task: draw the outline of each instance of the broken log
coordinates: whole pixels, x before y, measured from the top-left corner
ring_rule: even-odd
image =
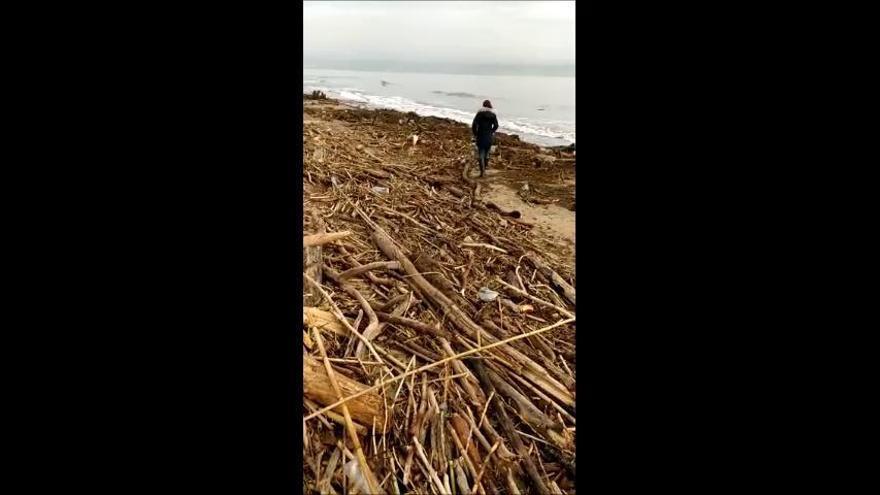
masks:
[[[351,334],[333,313],[314,307],[303,307],[303,324],[310,328],[317,327],[323,330],[328,330],[338,335],[346,337]]]
[[[315,234],[303,236],[303,247],[319,246],[325,244],[326,244],[351,235],[351,231],[342,231],[339,232]]]
[[[303,392],[304,396],[321,405],[326,406],[337,402],[338,398],[333,388],[324,366],[320,361],[309,355],[303,355]],[[373,391],[362,395],[346,402],[352,420],[372,431],[373,422],[375,418],[376,432],[384,433],[385,412],[383,400],[379,391]],[[335,377],[344,396],[350,396],[370,387],[360,383],[346,376],[338,369],[334,367]],[[336,413],[342,415],[342,408],[340,406],[332,410]]]

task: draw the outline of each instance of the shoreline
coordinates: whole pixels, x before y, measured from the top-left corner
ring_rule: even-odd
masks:
[[[446,122],[450,124],[470,128],[468,124],[456,120],[448,117],[441,117],[430,115],[423,115],[413,111],[406,112],[392,108],[372,105],[365,103],[352,102],[328,96],[321,98],[308,93],[303,92],[303,101],[313,101],[329,103],[355,110],[396,112],[403,116],[407,116],[414,115],[421,119],[435,119]],[[567,145],[549,145],[531,141],[518,134],[514,134],[507,132],[497,132],[495,136],[515,139],[527,144],[535,146],[541,150],[548,152],[556,152],[558,151],[574,153],[576,149],[575,141]]]

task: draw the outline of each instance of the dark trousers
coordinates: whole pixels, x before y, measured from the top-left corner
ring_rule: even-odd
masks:
[[[484,147],[478,147],[478,157],[481,177],[485,171],[488,167],[490,147],[482,148]]]

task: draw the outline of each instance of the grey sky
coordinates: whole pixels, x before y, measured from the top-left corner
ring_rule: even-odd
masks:
[[[305,61],[370,59],[420,62],[424,63],[441,62],[541,65],[546,64],[574,64],[575,34],[574,1],[494,2],[461,1],[439,2],[415,1],[344,2],[340,1],[305,1],[303,9],[303,45]]]

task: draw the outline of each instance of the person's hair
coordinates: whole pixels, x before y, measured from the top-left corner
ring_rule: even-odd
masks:
[[[492,105],[490,101],[485,99],[482,105],[482,106],[486,108],[492,108]]]

